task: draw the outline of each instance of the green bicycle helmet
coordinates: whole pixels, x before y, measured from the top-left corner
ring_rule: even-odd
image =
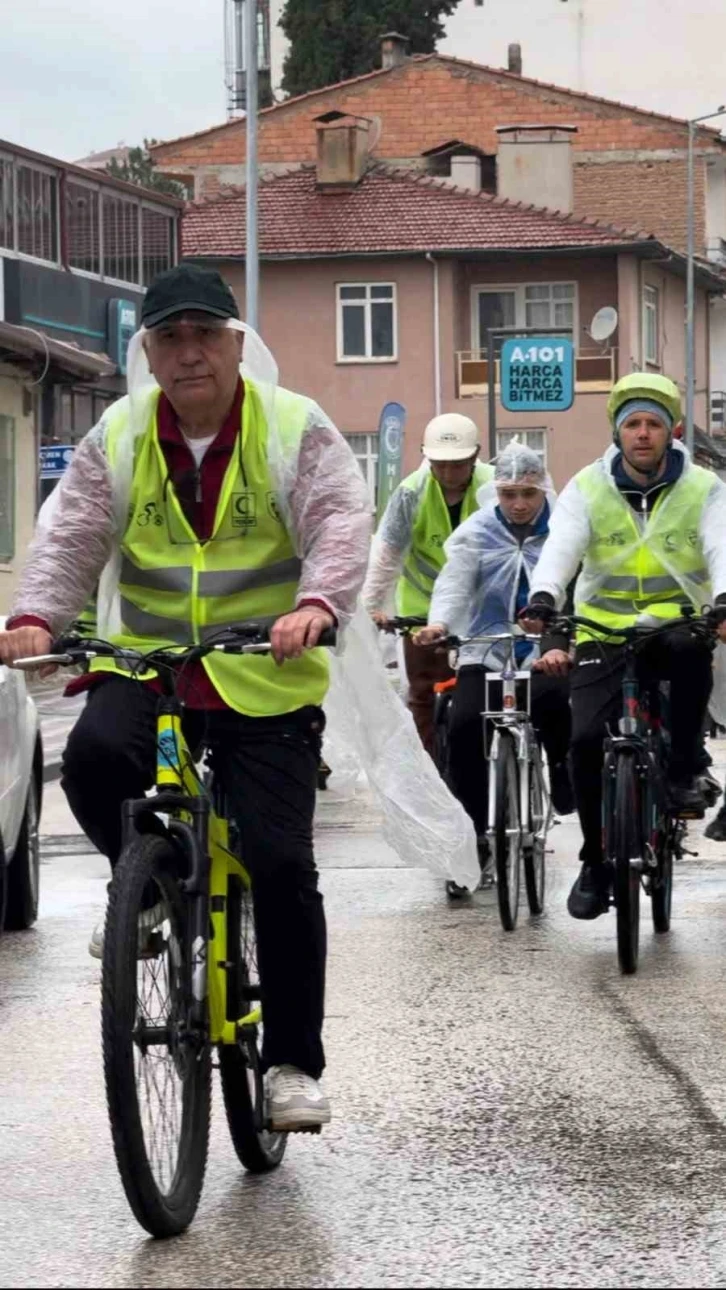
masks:
[[[607,410],[615,441],[619,443],[618,415],[625,404],[635,402],[656,405],[667,413],[671,431],[682,421],[681,399],[678,387],[671,379],[660,374],[645,372],[633,372],[624,377],[615,384],[608,399]]]

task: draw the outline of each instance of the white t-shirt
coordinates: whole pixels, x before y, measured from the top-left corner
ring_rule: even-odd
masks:
[[[199,469],[207,450],[216,438],[216,433],[204,438],[190,438],[182,431],[183,438],[194,458],[197,470]]]

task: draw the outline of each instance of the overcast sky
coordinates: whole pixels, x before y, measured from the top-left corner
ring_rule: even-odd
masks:
[[[145,137],[170,138],[225,121],[223,0],[100,0],[0,0],[2,67],[0,78],[0,138],[70,161],[122,142],[135,145]]]
[[[134,145],[145,137],[172,138],[225,121],[223,0],[78,0],[0,0],[2,67],[0,78],[0,138],[70,161],[123,142]],[[480,8],[471,0],[461,0],[442,50],[499,66],[506,64],[507,41],[519,40],[523,46],[524,73],[676,114],[703,112],[726,100],[723,48],[726,41],[726,0],[603,0],[486,0]]]

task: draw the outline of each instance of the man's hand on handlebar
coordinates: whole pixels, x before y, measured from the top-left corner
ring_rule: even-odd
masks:
[[[726,604],[721,604],[713,607],[707,615],[708,620],[713,626],[721,643],[726,643]]]
[[[270,642],[274,659],[280,666],[287,659],[299,658],[308,649],[315,648],[324,630],[335,628],[335,620],[331,614],[316,606],[304,606],[281,617],[270,630]]]
[[[0,633],[0,662],[12,667],[16,659],[46,655],[52,651],[52,637],[45,629],[37,626],[25,626]],[[41,678],[49,677],[57,670],[53,665],[45,664],[38,669]]]
[[[430,624],[416,631],[412,636],[413,643],[417,646],[432,646],[444,640],[448,633],[445,624]]]
[[[389,616],[385,611],[375,610],[370,613],[371,620],[378,629],[382,631],[387,631],[392,623]]]
[[[532,664],[532,670],[550,676],[566,676],[570,669],[571,663],[569,653],[560,649],[555,648],[549,650]]]

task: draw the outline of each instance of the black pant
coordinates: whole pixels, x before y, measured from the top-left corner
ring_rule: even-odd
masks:
[[[604,738],[608,727],[615,732],[622,712],[622,683],[625,661],[623,648],[590,642],[577,647],[571,684],[573,785],[584,839],[580,858],[590,864],[602,861],[602,798],[601,781]],[[709,646],[696,639],[684,628],[665,637],[656,637],[639,651],[637,673],[641,684],[650,680],[670,681],[669,720],[672,750],[669,774],[675,780],[689,779],[703,764],[703,723],[712,682],[712,660]]]
[[[485,679],[488,669],[477,664],[460,668],[452,700],[449,725],[449,758],[447,780],[452,791],[472,819],[478,835],[486,834],[488,822],[487,768],[484,753],[484,726],[481,714],[486,708],[486,692]],[[549,677],[542,673],[533,672],[531,678],[531,713],[533,724],[544,745],[550,766],[566,760],[570,736],[569,677]]]
[[[307,707],[281,717],[249,718],[232,711],[185,712],[183,734],[192,748],[206,738],[240,832],[244,858],[252,877],[259,967],[264,1015],[264,1066],[292,1064],[317,1079],[325,1066],[321,1036],[324,1006],[326,925],[313,852],[313,829],[318,761],[324,718],[320,708]],[[155,780],[155,727],[158,696],[139,683],[114,676],[92,688],[86,706],[70,736],[63,759],[62,784],[75,817],[92,842],[115,864],[121,850],[121,806],[124,800],[141,798]]]

